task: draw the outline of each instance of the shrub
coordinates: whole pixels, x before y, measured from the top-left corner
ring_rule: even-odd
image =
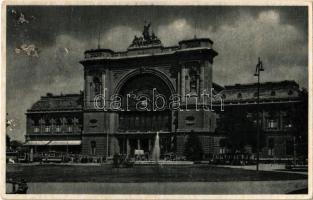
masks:
[[[187,160],[195,161],[199,161],[202,160],[203,152],[201,143],[197,134],[196,134],[192,131],[188,137],[186,142],[185,145],[184,155],[185,155]]]

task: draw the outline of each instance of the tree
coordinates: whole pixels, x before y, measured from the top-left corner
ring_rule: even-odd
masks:
[[[14,150],[19,150],[17,149],[23,146],[22,142],[16,140],[12,140],[10,143],[11,148]]]
[[[6,149],[8,150],[10,146],[10,140],[11,140],[9,135],[7,133],[6,135]]]
[[[294,104],[294,105],[290,107],[289,115],[293,124],[295,141],[296,143],[296,153],[298,157],[308,158],[308,94],[307,89],[303,88],[300,93],[301,103],[297,104]]]
[[[228,108],[227,112],[221,113],[220,115],[222,127],[217,128],[217,132],[223,135],[228,136],[228,142],[227,147],[233,152],[239,151],[243,152],[246,145],[251,145],[256,150],[256,142],[257,138],[256,133],[257,132],[256,127],[256,113],[253,113],[253,111],[248,111],[243,108],[239,107],[235,107],[233,108]],[[261,130],[260,135],[260,147],[265,146],[265,138],[263,133]]]
[[[197,134],[194,133],[194,131],[190,131],[192,132],[190,133],[185,144],[185,148],[184,155],[185,155],[187,160],[197,161],[202,160],[203,152],[201,143]]]

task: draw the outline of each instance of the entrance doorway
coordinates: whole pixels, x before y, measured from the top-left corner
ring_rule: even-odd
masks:
[[[118,139],[120,148],[120,153],[125,155],[134,156],[135,156],[135,151],[137,150],[141,150],[143,153],[144,154],[148,156],[149,159],[153,149],[153,144],[154,140],[153,137],[128,136],[126,137],[122,137]]]
[[[120,154],[127,155],[131,157],[135,157],[139,154],[144,155],[145,159],[149,160],[152,158],[152,154],[154,146],[155,139],[156,133],[150,133],[148,134],[129,134],[121,135],[118,138],[119,145],[120,149]],[[176,140],[174,135],[166,134],[162,134],[159,141],[160,147],[160,154],[161,158],[162,158],[168,154],[172,154],[176,152]]]

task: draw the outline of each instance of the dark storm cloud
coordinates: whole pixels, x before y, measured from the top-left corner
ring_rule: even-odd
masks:
[[[18,123],[16,129],[9,134],[18,139],[22,140],[25,133],[25,112],[33,103],[48,92],[57,93],[77,93],[83,89],[83,70],[79,63],[85,50],[97,47],[98,34],[101,33],[101,47],[117,50],[125,50],[135,35],[141,34],[144,21],[151,21],[153,30],[161,39],[165,46],[176,45],[179,40],[193,38],[195,34],[199,37],[210,37],[214,42],[214,47],[219,53],[215,60],[214,67],[214,81],[223,85],[228,84],[254,82],[253,72],[258,56],[262,58],[266,70],[263,74],[262,81],[275,81],[287,79],[296,80],[302,86],[307,87],[307,22],[307,11],[305,7],[273,7],[259,6],[255,7],[213,6],[175,6],[87,6],[78,6],[74,7],[66,6],[14,6],[7,9],[7,111],[10,118],[15,118]],[[39,51],[39,58],[15,53],[15,48],[25,43],[35,45]],[[12,10],[24,14],[29,23],[18,24],[16,18],[12,14]]]
[[[91,6],[84,7],[62,6],[51,6],[47,7],[37,6],[21,6],[17,7],[8,7],[8,39],[16,39],[12,21],[14,20],[10,15],[10,9],[24,12],[26,16],[36,16],[36,23],[32,23],[23,27],[34,38],[38,39],[45,38],[41,43],[42,45],[54,43],[56,35],[61,34],[72,34],[76,37],[83,38],[89,38],[93,36],[95,32],[104,31],[118,25],[125,25],[133,27],[141,30],[144,20],[152,21],[155,26],[166,24],[177,18],[185,18],[190,23],[200,27],[209,24],[215,29],[223,24],[231,24],[236,22],[239,12],[245,12],[251,14],[251,17],[257,17],[259,13],[270,9],[279,12],[281,16],[281,23],[289,23],[305,31],[307,27],[307,13],[304,7],[267,7],[261,6],[255,7],[211,6],[210,7],[204,6],[199,7],[193,6],[186,7],[184,6],[173,7],[169,6],[121,6]]]

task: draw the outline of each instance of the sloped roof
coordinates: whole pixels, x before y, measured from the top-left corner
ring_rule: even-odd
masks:
[[[282,81],[278,82],[265,82],[260,84],[260,100],[263,101],[267,101],[267,100],[271,101],[287,99],[296,99],[300,97],[300,92],[299,85],[294,81]],[[250,84],[241,84],[229,85],[224,87],[225,89],[220,92],[220,94],[224,100],[224,102],[229,102],[252,101],[257,101],[257,83],[252,83]]]
[[[46,96],[42,96],[40,100],[33,104],[31,108],[27,111],[61,111],[78,110],[82,110],[83,108],[83,94],[78,94],[54,95],[48,92]]]

